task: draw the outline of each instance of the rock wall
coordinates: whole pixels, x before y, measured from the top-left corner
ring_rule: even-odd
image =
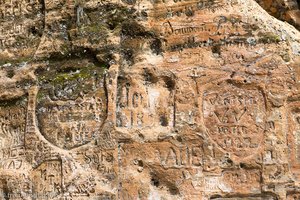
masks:
[[[0,0],[0,189],[0,199],[19,200],[23,199],[74,200],[156,199],[219,200],[291,200],[300,199],[300,69],[300,36],[297,13],[288,17],[290,12],[299,13],[297,1],[229,0]]]
[[[284,21],[286,21],[293,25],[298,29],[300,28],[300,20],[299,22],[300,16],[300,1],[298,0],[256,0],[265,10],[273,16],[280,19]]]

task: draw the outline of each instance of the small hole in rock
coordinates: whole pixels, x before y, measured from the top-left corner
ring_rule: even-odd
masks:
[[[142,160],[138,160],[138,166],[143,167],[144,165]]]
[[[158,187],[160,184],[158,177],[156,175],[152,175],[154,176],[151,178],[151,184],[155,186],[156,187]]]
[[[152,185],[156,186],[157,188],[159,185],[159,180],[157,179],[152,178],[151,181]]]
[[[37,27],[32,27],[31,26],[30,31],[33,35],[36,35],[38,32],[36,28]]]
[[[15,75],[14,70],[8,70],[6,75],[7,75],[8,78],[11,78]]]
[[[155,41],[154,39],[150,45],[150,49],[151,47],[152,52],[158,55],[162,53],[162,43],[159,39],[155,39]]]
[[[168,126],[168,120],[166,116],[165,115],[161,115],[163,116],[160,116],[160,122],[162,126]]]
[[[182,142],[183,141],[181,136],[179,136],[175,139],[177,139],[177,141]]]
[[[233,164],[233,161],[230,159],[225,160],[228,162],[226,163]]]
[[[213,46],[212,49],[212,53],[220,55],[221,53],[221,48],[218,44],[217,46]]]
[[[151,73],[146,70],[145,71],[144,73],[145,81],[150,83],[154,83],[158,82],[158,78],[152,73]]]
[[[173,80],[169,77],[164,77],[164,81],[166,86],[170,91],[174,89],[175,87],[175,81]]]
[[[138,136],[140,137],[138,138],[144,139],[144,135],[140,133]]]
[[[171,195],[175,195],[179,194],[179,192],[178,187],[177,189],[174,185],[174,187],[170,187],[169,190],[171,194]]]

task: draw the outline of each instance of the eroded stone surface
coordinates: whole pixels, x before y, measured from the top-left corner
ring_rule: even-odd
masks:
[[[299,29],[299,23],[300,9],[299,11],[300,2],[297,0],[274,0],[276,1],[268,0],[256,0],[265,10],[273,16],[281,20],[286,21],[293,25],[294,25]]]
[[[37,95],[37,107],[36,111],[38,122],[38,126],[41,133],[49,142],[61,148],[69,149],[83,145],[95,139],[98,133],[99,133],[106,118],[106,105],[107,99],[105,94],[103,68],[95,63],[88,59],[73,59],[71,64],[69,60],[54,63],[46,66],[46,69],[40,72],[40,89]],[[54,71],[46,70],[51,69]]]
[[[31,1],[23,0],[19,1],[15,0],[9,1],[3,0],[0,4],[1,37],[0,42],[1,54],[0,54],[2,62],[21,59],[28,60],[32,58],[35,52],[39,45],[40,39],[42,35],[44,28],[45,17],[44,14],[44,0],[35,0]]]
[[[265,102],[263,94],[258,88],[241,88],[225,81],[218,83],[214,86],[206,88],[203,95],[203,112],[204,124],[207,128],[207,132],[213,141],[215,141],[222,149],[235,155],[244,158],[253,154],[259,150],[264,139],[265,111]]]
[[[298,10],[296,1],[284,1],[224,0],[109,0],[72,0],[16,1],[0,0],[0,111],[0,199],[74,199],[78,200],[97,199],[185,199],[254,200],[299,199],[300,187],[299,133],[300,129],[299,78],[300,34],[297,29],[297,15],[288,15]],[[296,28],[269,15],[263,8],[283,20],[290,18]]]

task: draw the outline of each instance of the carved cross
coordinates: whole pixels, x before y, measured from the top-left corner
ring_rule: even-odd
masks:
[[[193,79],[196,85],[197,94],[199,94],[199,88],[197,83],[197,79],[202,78],[200,77],[206,76],[206,74],[202,72],[197,71],[197,69],[193,69],[191,74],[188,76],[191,77]]]

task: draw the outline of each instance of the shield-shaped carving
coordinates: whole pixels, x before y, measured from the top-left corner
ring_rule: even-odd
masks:
[[[38,126],[41,133],[49,142],[63,149],[72,149],[81,146],[90,142],[99,136],[103,124],[106,117],[106,96],[103,79],[104,68],[95,65],[88,60],[76,61],[69,61],[64,65],[59,67],[50,65],[48,70],[39,74],[41,86],[37,96],[37,112]]]
[[[204,123],[208,133],[213,142],[214,142],[225,151],[239,157],[246,157],[253,154],[259,149],[263,140],[263,135],[265,123],[265,102],[263,94],[258,88],[249,88],[236,86],[224,81],[223,83],[206,89],[203,95],[203,107]]]

